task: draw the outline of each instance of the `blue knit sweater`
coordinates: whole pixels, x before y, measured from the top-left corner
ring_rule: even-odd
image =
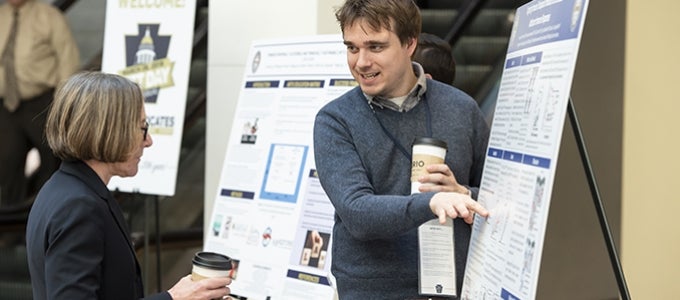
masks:
[[[380,122],[410,153],[412,141],[417,137],[428,136],[428,109],[433,137],[446,141],[448,148],[445,162],[449,165],[459,183],[471,187],[475,197],[480,183],[488,137],[488,127],[476,103],[470,96],[451,86],[428,79],[426,92],[414,109],[404,112],[373,106],[375,115],[360,88],[355,88],[324,106],[316,116],[314,131],[314,148],[316,165],[321,184],[336,209],[332,251],[332,272],[337,281],[338,292],[341,299],[404,299],[418,296],[418,253],[417,230],[419,225],[436,217],[430,210],[429,202],[434,193],[410,194],[410,159],[399,150],[381,127]],[[458,295],[461,291],[471,227],[460,219],[455,219],[455,252]]]

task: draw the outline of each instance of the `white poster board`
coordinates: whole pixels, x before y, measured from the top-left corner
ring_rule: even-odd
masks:
[[[193,37],[194,19],[196,10],[195,1],[170,1],[159,3],[119,0],[107,1],[107,6],[102,64],[102,71],[122,75],[138,83],[144,92],[147,120],[150,126],[149,133],[153,140],[153,146],[144,150],[137,175],[129,178],[112,177],[108,187],[112,190],[169,196],[174,195],[175,191],[184,120]]]
[[[500,86],[478,201],[490,210],[490,216],[485,219],[477,216],[474,224],[461,299],[534,299],[536,295],[538,276],[552,190],[565,117],[575,65],[588,4],[588,0],[535,0],[517,9]]]
[[[205,239],[204,250],[226,254],[235,260],[234,280],[231,286],[232,293],[252,299],[332,299],[334,291],[330,282],[330,248],[334,209],[319,182],[314,163],[313,150],[313,127],[316,114],[323,105],[356,86],[346,64],[346,49],[339,34],[306,37],[255,41],[249,52],[243,82],[236,109],[210,223],[210,230]]]

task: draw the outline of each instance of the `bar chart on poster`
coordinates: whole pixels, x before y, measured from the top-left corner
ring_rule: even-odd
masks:
[[[534,299],[536,295],[540,264],[557,161],[576,60],[589,0],[535,0],[518,8],[516,12],[498,95],[478,201],[490,210],[488,218],[475,217],[462,294],[462,299]]]
[[[313,127],[316,113],[325,104],[357,85],[346,64],[346,48],[340,35],[313,36],[254,41],[248,56],[242,87],[236,108],[213,210],[211,214],[210,231],[204,241],[204,250],[221,253],[231,257],[234,262],[232,293],[250,299],[332,299],[334,294],[330,278],[332,232],[334,209],[319,182],[313,159]],[[218,101],[233,101],[227,98]]]

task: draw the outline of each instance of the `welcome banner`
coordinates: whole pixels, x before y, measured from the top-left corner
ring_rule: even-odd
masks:
[[[102,64],[102,71],[122,75],[139,84],[145,97],[145,109],[150,127],[149,132],[153,139],[153,146],[144,150],[144,154],[139,165],[139,172],[135,177],[125,178],[113,177],[109,184],[111,190],[171,196],[175,193],[179,156],[181,144],[193,40],[194,19],[196,8],[196,1],[142,1],[119,0],[107,2],[107,6]]]

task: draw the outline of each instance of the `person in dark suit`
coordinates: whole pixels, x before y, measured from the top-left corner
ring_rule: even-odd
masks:
[[[144,297],[140,269],[120,207],[106,186],[112,176],[129,177],[135,175],[144,149],[153,143],[148,131],[142,93],[138,85],[121,76],[96,72],[83,72],[70,77],[58,90],[47,117],[46,136],[50,147],[62,161],[61,166],[41,189],[30,212],[26,232],[28,260],[34,299],[138,299]],[[230,293],[230,278],[212,278],[194,282],[188,274],[167,291],[151,296],[146,299],[220,299]]]

